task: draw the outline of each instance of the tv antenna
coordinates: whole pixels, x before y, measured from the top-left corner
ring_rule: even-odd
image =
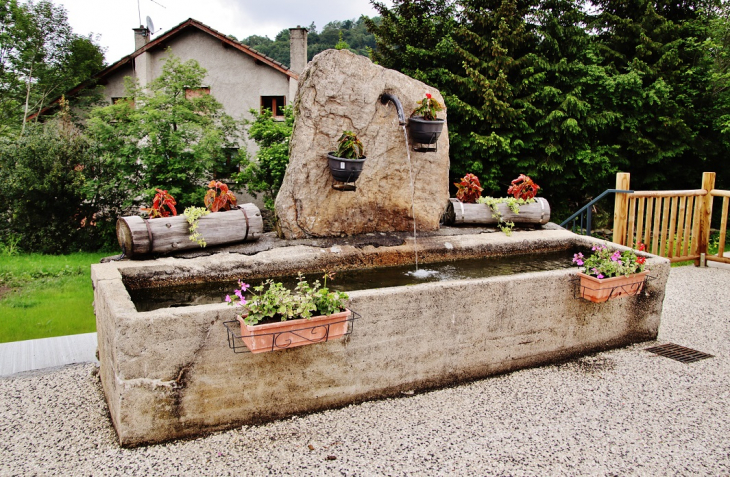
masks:
[[[149,30],[151,34],[154,34],[154,25],[151,19],[148,15],[146,18],[146,26],[148,30]],[[138,14],[139,24],[142,25],[141,20],[141,13],[140,0],[137,0],[138,8]],[[151,2],[156,4],[161,7],[166,9],[166,7],[160,3],[154,0],[150,0]]]

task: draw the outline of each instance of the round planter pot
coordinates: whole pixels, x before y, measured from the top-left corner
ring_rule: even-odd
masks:
[[[419,116],[411,117],[408,122],[411,138],[414,143],[427,144],[432,144],[436,143],[443,129],[445,120],[441,119],[437,119],[432,121],[426,120]]]
[[[366,158],[358,159],[349,159],[336,157],[331,152],[327,154],[329,166],[332,175],[336,181],[350,183],[354,182],[358,179],[363,167]]]

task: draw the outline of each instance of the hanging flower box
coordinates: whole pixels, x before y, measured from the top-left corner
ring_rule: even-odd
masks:
[[[224,323],[228,331],[228,341],[229,347],[238,353],[248,351],[252,353],[260,353],[279,350],[340,339],[352,332],[352,324],[359,315],[347,308],[345,311],[329,315],[318,316],[307,319],[298,319],[252,326],[245,324],[242,317],[237,318],[239,322],[229,321]],[[240,336],[237,332],[238,328],[240,324]]]
[[[601,303],[611,299],[619,298],[636,295],[642,291],[647,277],[648,271],[644,271],[639,273],[623,276],[599,279],[581,272],[577,272],[580,279],[580,296],[585,299],[595,303]]]

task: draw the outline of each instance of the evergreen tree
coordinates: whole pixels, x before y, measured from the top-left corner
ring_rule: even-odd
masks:
[[[696,187],[703,169],[716,162],[715,158],[725,152],[718,147],[720,141],[713,123],[713,104],[711,92],[711,64],[702,42],[708,37],[709,18],[705,3],[690,1],[674,3],[663,0],[598,0],[597,5],[600,11],[591,24],[598,32],[596,39],[605,66],[615,78],[614,88],[605,92],[606,106],[620,115],[619,124],[603,130],[604,138],[618,146],[623,169],[632,173],[633,187],[652,188],[679,188]]]

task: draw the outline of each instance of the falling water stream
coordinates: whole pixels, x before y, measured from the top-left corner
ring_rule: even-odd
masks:
[[[414,201],[415,193],[415,188],[412,167],[408,136],[405,123],[402,126],[405,140],[409,171],[411,190],[411,211],[413,219],[414,252],[415,258],[415,271],[412,276],[419,277],[417,243],[417,226],[416,222]]]

